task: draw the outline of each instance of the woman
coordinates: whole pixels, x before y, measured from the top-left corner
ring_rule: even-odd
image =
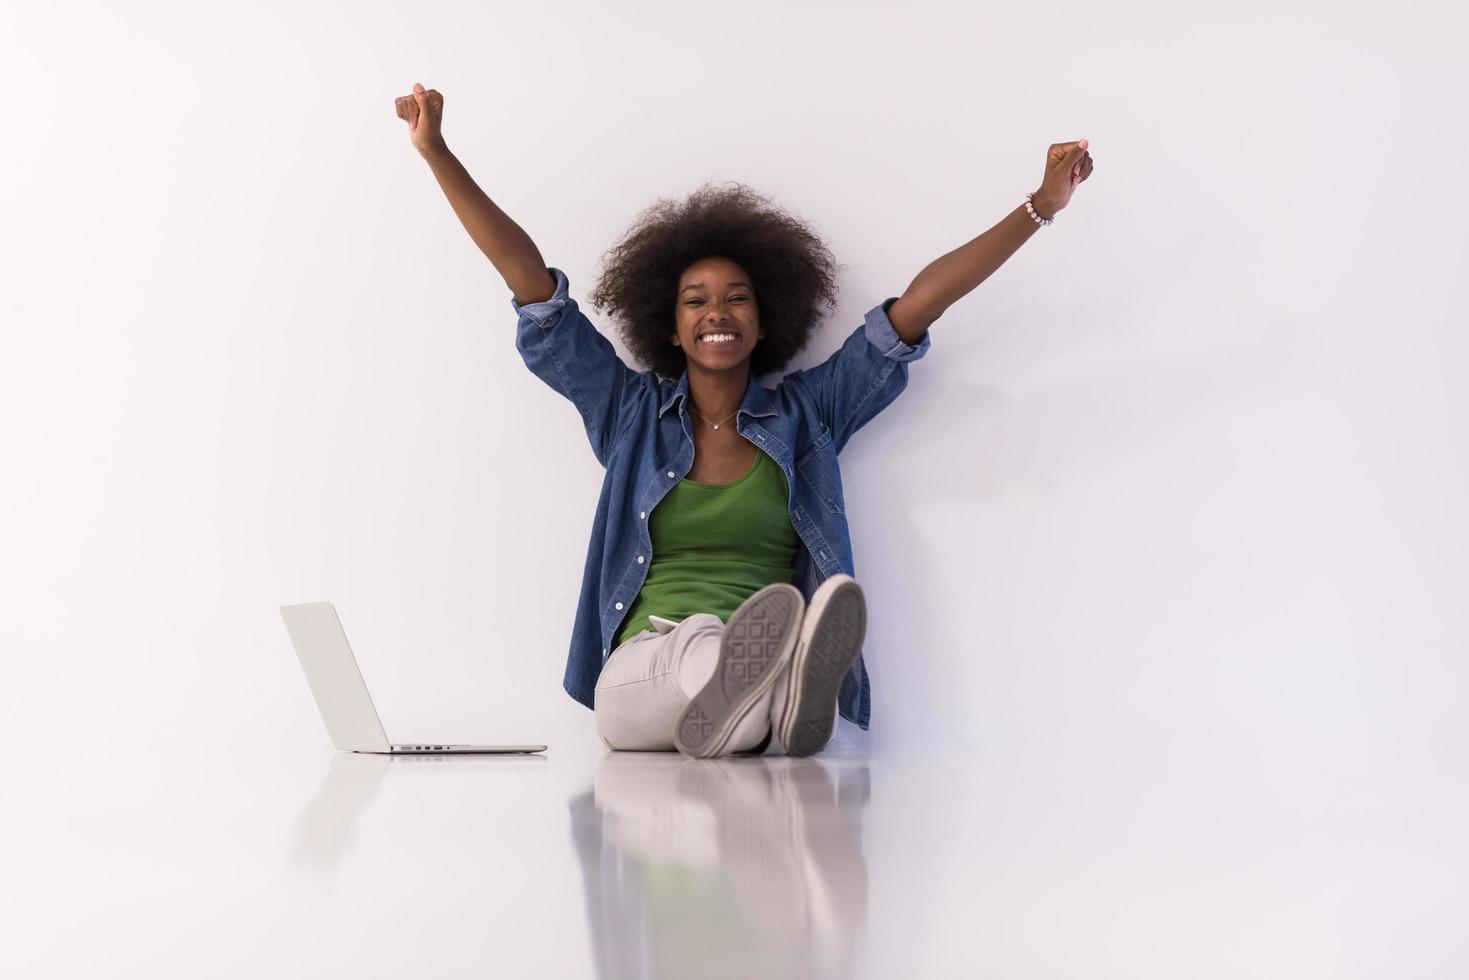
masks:
[[[646,211],[609,256],[591,303],[620,318],[627,349],[649,369],[629,369],[571,299],[565,272],[545,264],[533,241],[480,190],[442,140],[442,96],[415,83],[413,94],[397,100],[398,112],[466,229],[509,285],[519,320],[516,345],[530,370],[577,407],[605,476],[588,552],[563,687],[595,712],[599,734],[613,749],[678,750],[695,758],[767,750],[774,739],[788,755],[812,755],[827,745],[838,713],[865,729],[870,717],[869,683],[860,650],[867,620],[863,593],[855,578],[836,456],[852,434],[894,400],[907,384],[907,364],[928,352],[928,328],[953,303],[978,285],[1065,205],[1092,168],[1086,140],[1050,146],[1042,186],[991,230],[927,266],[904,292],[869,310],[862,325],[823,364],[789,374],[771,391],[754,379],[782,369],[809,341],[823,304],[834,308],[834,264],[828,250],[806,226],[745,188],[698,190],[684,203],[661,202]]]

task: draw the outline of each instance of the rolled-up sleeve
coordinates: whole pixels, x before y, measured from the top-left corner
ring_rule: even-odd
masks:
[[[557,284],[553,295],[548,300],[522,304],[512,296],[511,303],[518,316],[516,346],[528,368],[550,387],[571,401],[582,417],[588,438],[599,462],[605,467],[624,416],[624,408],[634,397],[638,375],[621,361],[611,343],[596,329],[569,295],[568,277],[560,268],[548,267]]]
[[[569,300],[569,280],[564,272],[553,266],[547,269],[553,277],[555,284],[553,295],[546,300],[525,304],[521,304],[512,294],[511,301],[512,308],[523,318],[528,318],[537,325],[545,328],[551,325],[549,321],[565,307]]]
[[[929,330],[925,330],[917,345],[909,345],[899,337],[888,316],[888,310],[899,297],[890,297],[868,312],[865,316],[863,329],[869,342],[881,352],[884,357],[903,362],[910,362],[925,356],[930,346]]]
[[[823,422],[832,431],[835,448],[839,451],[853,434],[890,404],[907,386],[908,363],[927,355],[930,345],[930,335],[926,330],[917,345],[909,345],[899,337],[888,316],[888,310],[899,297],[890,297],[866,313],[864,321],[826,361],[788,376],[784,381],[796,384],[809,392]]]

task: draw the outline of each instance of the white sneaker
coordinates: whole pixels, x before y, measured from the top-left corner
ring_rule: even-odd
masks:
[[[800,590],[788,583],[774,583],[755,592],[731,614],[722,635],[718,662],[710,679],[682,710],[675,727],[674,745],[682,753],[700,759],[722,754],[740,723],[757,704],[764,710],[763,699],[789,664],[804,611],[804,598]]]
[[[833,734],[837,712],[837,699],[843,678],[860,653],[866,626],[865,598],[861,587],[852,576],[839,573],[824,581],[813,594],[805,614],[789,670],[775,692],[779,703],[771,704],[776,736],[790,756],[810,756],[824,749]]]

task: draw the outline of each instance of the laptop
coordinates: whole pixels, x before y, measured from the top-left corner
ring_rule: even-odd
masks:
[[[389,742],[351,650],[334,606],[327,601],[281,606],[281,614],[334,747],[342,751],[395,755],[525,753],[545,752],[547,745],[470,745],[428,741],[403,744]]]

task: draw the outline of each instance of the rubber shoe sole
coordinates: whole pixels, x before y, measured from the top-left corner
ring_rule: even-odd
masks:
[[[850,575],[838,574],[825,581],[816,591],[806,612],[797,645],[792,657],[781,731],[777,733],[789,756],[808,756],[820,752],[830,740],[834,730],[838,696],[843,678],[860,653],[866,625],[866,606],[862,588]]]
[[[775,583],[752,594],[731,615],[722,634],[719,659],[713,676],[682,710],[675,727],[675,747],[683,754],[697,758],[708,758],[721,754],[738,724],[772,687],[778,675],[787,667],[795,648],[804,611],[804,599],[800,590],[787,583]]]

